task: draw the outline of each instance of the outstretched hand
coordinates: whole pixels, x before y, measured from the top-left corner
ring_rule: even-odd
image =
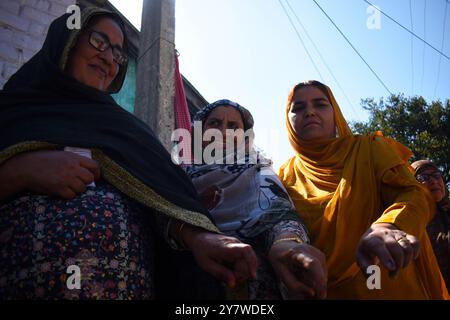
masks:
[[[238,283],[251,279],[256,279],[257,264],[258,264],[256,255],[250,245],[241,242],[235,238],[211,232],[198,228],[186,227],[183,236],[184,242],[188,248],[192,251],[195,258],[200,267],[218,279],[226,283],[229,287],[233,287]]]
[[[389,270],[389,274],[391,278],[395,278],[401,269],[409,265],[410,262],[418,257],[420,248],[420,242],[415,236],[408,234],[396,228],[393,224],[382,223],[372,225],[362,237],[357,250],[357,262],[363,273],[366,275],[367,268],[380,262]]]
[[[280,279],[283,285],[287,288],[290,299],[322,299],[326,298],[327,290],[327,272],[325,256],[323,253],[314,247],[307,244],[302,244],[292,241],[283,241],[274,244],[270,250],[269,255],[269,259],[277,275]]]

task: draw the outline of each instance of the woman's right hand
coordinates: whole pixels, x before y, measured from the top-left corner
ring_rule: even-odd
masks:
[[[413,260],[418,258],[420,250],[420,242],[418,238],[399,229],[394,224],[386,223],[375,223],[370,227],[362,237],[359,243],[357,251],[357,262],[360,267],[363,274],[367,275],[367,270],[370,265],[376,265],[380,263],[388,269],[391,278],[395,278],[400,271],[408,266]]]
[[[97,162],[91,159],[76,154],[71,152],[51,150],[38,151],[28,152],[15,156],[0,166],[0,178],[1,182],[10,184],[10,187],[1,187],[0,199],[4,199],[19,191],[26,190],[30,191],[34,193],[60,197],[66,199],[70,199],[85,191],[87,185],[100,177],[100,169]]]
[[[241,242],[236,238],[207,231],[200,228],[193,227],[186,225],[181,236],[187,248],[191,250],[199,266],[204,270],[225,283],[232,288],[238,283],[251,279],[256,279],[257,265],[258,264],[256,255],[251,246]]]
[[[288,291],[289,299],[325,299],[327,292],[327,271],[325,255],[319,249],[307,244],[302,244],[292,241],[281,241],[273,244],[269,252],[269,259],[275,272]]]

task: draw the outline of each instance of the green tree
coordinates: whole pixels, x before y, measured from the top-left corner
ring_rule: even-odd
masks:
[[[446,182],[450,183],[450,99],[445,102],[437,101],[427,103],[423,97],[414,97],[408,98],[402,95],[392,95],[386,99],[382,98],[377,102],[373,99],[366,99],[361,101],[362,107],[370,113],[368,122],[352,122],[350,125],[353,131],[358,134],[368,134],[378,130],[382,131],[384,135],[392,138],[400,142],[409,148],[414,154],[411,161],[423,159],[430,159],[438,165],[444,174]]]

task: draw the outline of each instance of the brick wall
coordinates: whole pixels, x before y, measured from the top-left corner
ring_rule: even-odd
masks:
[[[20,66],[31,58],[41,47],[44,41],[50,23],[57,17],[66,12],[67,6],[75,4],[76,0],[0,0],[0,89],[9,78]]]

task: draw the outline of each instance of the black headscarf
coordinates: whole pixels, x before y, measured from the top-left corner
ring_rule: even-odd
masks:
[[[196,191],[183,170],[173,163],[171,157],[149,127],[143,122],[117,105],[110,94],[87,86],[68,76],[63,71],[67,58],[81,31],[67,29],[66,22],[70,14],[65,14],[52,22],[42,49],[18,70],[4,86],[4,90],[0,91],[0,164],[12,156],[21,152],[46,148],[60,148],[67,146],[93,149],[93,158],[99,162],[104,178],[124,193],[157,211],[209,230],[217,230],[208,217],[208,213],[198,200]],[[105,10],[91,8],[82,12],[82,29],[93,16],[106,15],[117,21],[121,19],[117,15]],[[118,75],[112,84],[112,91],[120,89],[126,72],[126,67],[119,69]]]

